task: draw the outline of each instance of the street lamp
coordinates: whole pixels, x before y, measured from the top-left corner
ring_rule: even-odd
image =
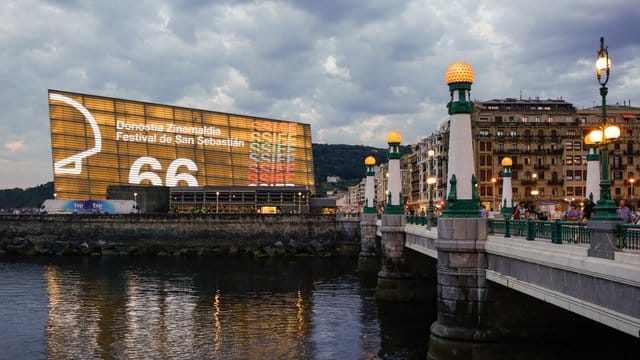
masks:
[[[53,194],[54,198],[54,200],[57,199],[57,193],[54,192]]]
[[[631,188],[631,192],[630,197],[633,201],[634,193],[634,187],[635,179],[633,178],[631,178],[627,181],[629,181]]]
[[[434,214],[433,199],[433,188],[436,182],[436,178],[433,174],[433,163],[435,152],[432,148],[427,153],[429,161],[429,165],[427,182],[428,186],[429,194],[428,192],[429,198],[429,202],[427,211],[428,219],[432,218]]]
[[[137,197],[138,193],[136,192],[134,192],[133,195],[134,195],[134,199],[136,210],[136,212],[139,212],[139,210],[137,202]]]
[[[433,189],[436,182],[436,180],[435,176],[429,176],[427,180],[427,182],[429,190],[429,200],[427,214],[429,219],[433,217],[434,216],[433,195]]]
[[[496,197],[495,190],[495,186],[497,181],[498,180],[494,177],[491,178],[492,186],[492,197],[493,195],[492,204],[492,211],[495,211],[496,209],[496,205],[495,201]]]
[[[301,212],[301,198],[302,194],[300,191],[298,194],[298,214],[302,213]]]
[[[600,94],[602,98],[602,119],[600,127],[590,132],[589,136],[591,141],[595,144],[601,146],[600,198],[595,208],[595,215],[591,218],[594,220],[600,220],[617,221],[619,219],[616,213],[616,205],[611,199],[611,183],[609,177],[608,152],[607,143],[616,139],[620,136],[620,129],[616,126],[612,124],[607,124],[606,105],[606,97],[608,90],[606,86],[610,75],[611,61],[608,54],[607,46],[604,45],[604,38],[600,37],[600,49],[597,54],[596,67],[597,80],[600,85]]]
[[[216,191],[216,215],[219,211],[219,196],[220,192],[218,191]]]

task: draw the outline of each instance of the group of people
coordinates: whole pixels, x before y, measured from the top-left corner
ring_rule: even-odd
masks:
[[[574,222],[579,222],[588,221],[595,213],[595,204],[588,198],[584,198],[582,208],[575,202],[571,202],[568,210],[564,211],[559,203],[554,206],[553,210],[549,211],[537,211],[533,204],[528,208],[524,202],[520,202],[514,209],[512,213],[512,219],[517,220],[533,219],[534,220],[558,220]],[[640,210],[634,206],[631,208],[627,207],[624,200],[619,200],[616,212],[618,216],[622,219],[624,223],[636,224],[640,224]]]

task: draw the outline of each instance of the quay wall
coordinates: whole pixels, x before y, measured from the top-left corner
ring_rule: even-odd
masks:
[[[67,215],[12,215],[0,216],[0,250],[6,253],[47,254],[77,253],[96,254],[114,253],[119,254],[155,254],[162,253],[178,255],[183,254],[228,254],[251,253],[255,255],[280,255],[306,253],[325,253],[334,249],[336,245],[336,238],[358,241],[343,222],[337,222],[335,216],[304,214],[269,215],[255,214],[135,214],[118,215],[96,214],[84,215],[71,214]]]

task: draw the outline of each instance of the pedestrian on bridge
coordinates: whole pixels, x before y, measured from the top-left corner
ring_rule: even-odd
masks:
[[[617,215],[625,222],[623,223],[630,223],[630,214],[631,216],[630,209],[625,205],[625,201],[626,200],[622,199],[619,201],[619,205],[616,211]]]

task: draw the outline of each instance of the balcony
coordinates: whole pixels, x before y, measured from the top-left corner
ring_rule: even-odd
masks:
[[[535,164],[534,167],[534,169],[539,170],[548,170],[550,169],[550,165],[546,164]]]
[[[536,185],[537,183],[537,179],[522,179],[521,181],[521,185]]]
[[[557,185],[562,186],[564,184],[564,180],[562,179],[549,179],[548,181],[547,179],[547,184],[550,185]]]

